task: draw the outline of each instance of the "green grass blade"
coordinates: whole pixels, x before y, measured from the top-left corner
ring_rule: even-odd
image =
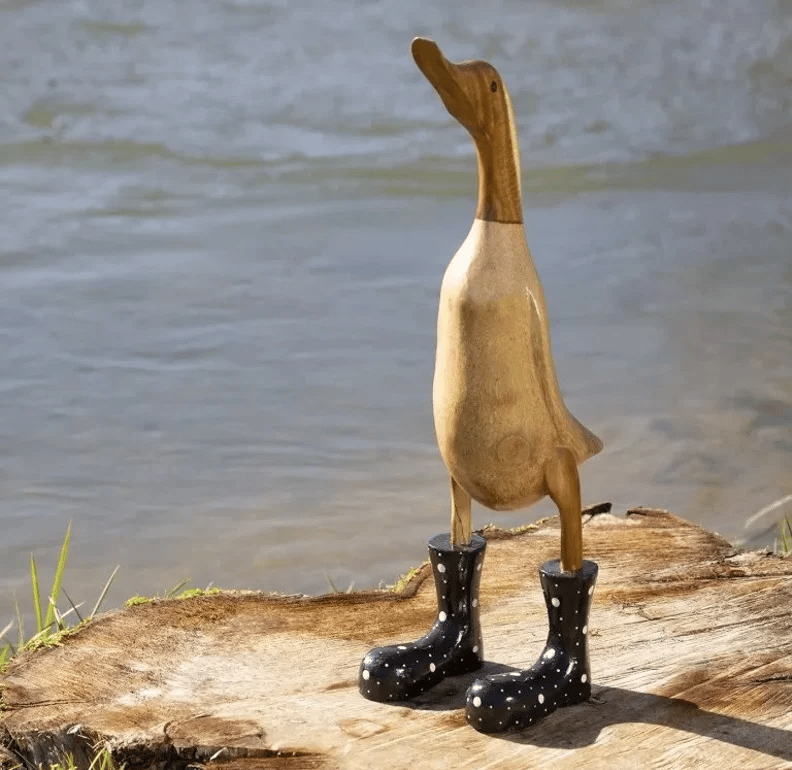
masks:
[[[92,611],[89,616],[89,618],[93,618],[99,610],[105,598],[120,567],[119,564],[114,570],[105,585]]]
[[[43,617],[41,603],[41,599],[37,569],[35,559],[31,553],[30,560],[31,583],[34,608],[36,619],[37,633],[43,629]]]
[[[49,628],[55,620],[55,607],[57,603],[61,589],[63,576],[65,570],[68,554],[71,536],[72,522],[70,521],[61,549],[53,582],[52,590],[50,594],[50,602],[45,620],[45,627]]]
[[[24,636],[24,626],[21,612],[19,604],[17,599],[15,595],[15,608],[16,616],[18,627],[18,647],[20,648],[24,645],[25,641]]]
[[[780,542],[775,550],[782,556],[786,556],[792,553],[792,527],[788,516],[785,516],[780,524]]]
[[[169,599],[173,598],[190,582],[190,578],[188,578],[183,580],[175,586],[165,593],[164,599]]]

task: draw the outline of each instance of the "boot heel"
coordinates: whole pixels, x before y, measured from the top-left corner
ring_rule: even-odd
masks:
[[[477,652],[470,650],[461,654],[452,660],[444,670],[445,676],[452,676],[470,673],[479,669],[483,664],[480,646]]]

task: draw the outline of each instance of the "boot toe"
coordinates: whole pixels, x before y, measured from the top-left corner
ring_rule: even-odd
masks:
[[[431,659],[431,655],[411,645],[400,645],[377,648],[369,652],[361,663],[359,673],[359,691],[366,699],[382,702],[397,700],[406,700],[417,696],[433,686],[443,679],[444,674]]]
[[[466,719],[477,730],[484,733],[491,733],[503,731],[510,726],[511,721],[507,706],[506,700],[500,692],[495,682],[491,679],[476,679],[468,689],[466,696]]]
[[[466,699],[466,716],[470,725],[480,732],[489,733],[501,732],[513,727],[528,727],[557,708],[555,693],[545,692],[545,688],[534,681],[526,681],[522,674],[506,674],[475,680],[468,691]]]

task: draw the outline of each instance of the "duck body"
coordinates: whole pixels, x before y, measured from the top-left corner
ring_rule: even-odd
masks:
[[[601,442],[568,412],[560,393],[553,366],[543,292],[526,242],[523,224],[494,222],[476,218],[469,234],[445,272],[439,302],[436,363],[433,386],[433,413],[440,454],[454,479],[478,502],[497,511],[526,507],[546,495],[544,460],[560,445],[569,447],[579,464],[601,448]]]
[[[516,128],[509,93],[496,68],[481,60],[453,63],[446,59],[434,41],[417,37],[411,45],[414,59],[449,111],[471,133],[478,162],[478,203],[472,228],[445,272],[440,295],[437,332],[437,350],[433,389],[433,410],[438,446],[451,478],[451,533],[455,545],[470,541],[470,498],[496,510],[520,509],[550,494],[562,515],[562,561],[565,569],[578,570],[581,564],[580,495],[577,465],[602,449],[602,442],[569,413],[561,396],[553,364],[544,294],[526,242],[522,215],[521,172]]]

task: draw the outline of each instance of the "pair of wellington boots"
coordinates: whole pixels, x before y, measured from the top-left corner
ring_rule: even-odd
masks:
[[[545,562],[540,569],[540,578],[548,613],[549,631],[546,645],[537,662],[528,670],[477,678],[468,689],[466,696],[466,717],[473,728],[485,733],[496,733],[515,727],[527,727],[560,707],[579,703],[589,699],[591,691],[588,645],[588,615],[598,568],[594,562],[584,561],[581,569],[574,573],[563,573],[558,560]],[[435,623],[426,635],[414,642],[375,648],[364,657],[359,669],[359,690],[366,699],[383,702],[406,700],[416,697],[447,677],[476,671],[483,664],[483,648],[478,606],[478,594],[486,541],[476,534],[467,546],[452,546],[449,534],[434,536],[428,543],[437,596],[438,611]]]

